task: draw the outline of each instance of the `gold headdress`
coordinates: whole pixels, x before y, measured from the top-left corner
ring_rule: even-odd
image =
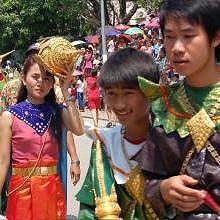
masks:
[[[39,51],[37,55],[35,55],[37,59],[40,63],[46,70],[60,78],[64,78],[68,76],[67,75],[72,73],[74,66],[79,54],[78,50],[67,40],[61,37],[53,37],[48,39],[44,40],[39,43]]]

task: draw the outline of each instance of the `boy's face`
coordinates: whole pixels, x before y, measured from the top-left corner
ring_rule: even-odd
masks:
[[[116,115],[120,123],[126,126],[131,126],[134,124],[140,123],[141,120],[141,122],[146,121],[147,110],[148,108],[146,99],[141,91],[137,88],[137,89],[133,88],[118,87],[114,87],[107,89],[104,91],[104,95],[105,101],[107,105]]]
[[[198,74],[205,70],[208,74],[208,68],[214,64],[214,52],[215,48],[214,46],[214,42],[209,42],[207,34],[201,25],[196,24],[194,25],[190,24],[186,19],[175,19],[171,17],[166,20],[165,24],[164,33],[164,46],[166,49],[167,57],[172,65],[178,73],[183,74],[181,75],[188,76]]]

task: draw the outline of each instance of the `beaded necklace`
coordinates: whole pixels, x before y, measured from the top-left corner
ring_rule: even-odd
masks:
[[[34,129],[39,135],[43,135],[45,132],[49,127],[51,118],[54,113],[54,109],[50,104],[46,102],[42,104],[34,104],[30,102],[26,100],[8,108],[8,111],[18,118],[25,122],[28,125]]]

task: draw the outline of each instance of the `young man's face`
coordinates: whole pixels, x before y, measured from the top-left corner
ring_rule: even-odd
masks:
[[[114,87],[107,89],[104,91],[104,95],[105,101],[107,105],[116,115],[120,123],[126,126],[131,126],[138,123],[143,122],[147,123],[146,122],[147,109],[148,109],[147,103],[146,99],[143,94],[139,89],[120,87]]]
[[[212,42],[209,42],[207,34],[201,25],[196,24],[194,25],[190,24],[186,19],[175,19],[171,17],[166,20],[165,24],[164,35],[164,46],[166,49],[167,57],[172,65],[178,73],[187,76],[198,74],[205,70],[208,74],[208,69],[210,65],[214,64],[214,51],[215,49]]]

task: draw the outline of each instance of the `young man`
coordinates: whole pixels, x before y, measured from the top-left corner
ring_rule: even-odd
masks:
[[[149,199],[156,208],[157,204],[154,201],[156,196],[151,191],[152,187],[157,187],[164,201],[164,205],[175,207],[177,212],[175,219],[199,220],[214,220],[219,219],[220,211],[220,142],[220,68],[216,62],[216,56],[219,52],[220,38],[220,0],[165,0],[161,8],[160,15],[161,28],[164,38],[164,45],[166,49],[167,57],[175,71],[186,77],[185,80],[171,87],[157,87],[155,84],[154,94],[161,94],[162,97],[155,100],[152,104],[152,109],[154,120],[154,128],[153,130],[155,142],[158,146],[158,151],[163,161],[166,177],[164,180],[152,180],[149,184],[145,192]],[[143,89],[150,83],[145,80],[140,78],[140,84]]]
[[[148,219],[148,215],[156,217],[148,202],[144,198],[144,186],[146,183],[143,171],[149,162],[147,157],[151,157],[151,147],[152,143],[149,138],[150,134],[149,125],[149,109],[148,102],[139,88],[137,77],[141,76],[158,83],[159,79],[159,73],[157,67],[153,62],[152,58],[144,53],[131,48],[126,48],[109,57],[102,69],[99,79],[99,84],[103,92],[105,102],[115,114],[121,124],[112,128],[107,128],[97,129],[91,128],[86,131],[94,140],[98,140],[102,142],[101,149],[99,142],[93,146],[91,156],[90,165],[85,182],[77,197],[80,202],[80,210],[78,218],[83,220],[86,219],[119,219],[119,217],[125,219]]]

